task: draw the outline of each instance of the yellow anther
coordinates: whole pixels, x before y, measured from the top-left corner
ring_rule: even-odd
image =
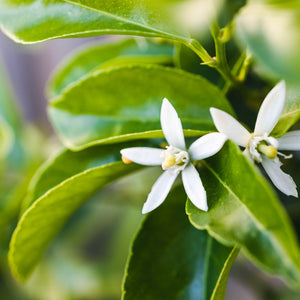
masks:
[[[175,156],[171,155],[167,155],[165,158],[165,159],[162,165],[163,170],[169,169],[170,168],[176,164],[176,160]]]
[[[129,164],[133,162],[127,158],[126,157],[122,155],[122,160],[124,164]]]
[[[276,158],[277,154],[277,150],[274,146],[270,145],[267,145],[263,143],[261,143],[260,145],[259,143],[257,150],[258,148],[258,151],[262,153],[267,157],[271,159],[272,159]]]

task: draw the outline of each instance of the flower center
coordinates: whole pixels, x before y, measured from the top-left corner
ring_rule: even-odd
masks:
[[[172,146],[167,146],[165,151],[164,151],[161,156],[165,158],[162,164],[162,169],[165,170],[169,170],[178,173],[184,169],[185,167],[189,162],[189,157],[188,152],[184,151]]]
[[[253,134],[249,141],[247,147],[249,150],[251,157],[258,162],[262,162],[262,158],[261,156],[262,154],[271,159],[275,159],[276,158],[278,153],[277,149],[278,145],[278,141],[274,138],[270,137],[265,134],[266,135],[258,136],[254,136]]]

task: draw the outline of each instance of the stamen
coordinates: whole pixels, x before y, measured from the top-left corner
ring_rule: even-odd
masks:
[[[291,159],[293,156],[293,154],[286,155],[280,152],[278,152],[278,155],[282,156],[284,159]]]
[[[165,158],[162,164],[162,168],[163,170],[167,170],[171,172],[175,172],[178,173],[184,169],[185,167],[189,162],[189,156],[187,152],[177,148],[170,145],[169,147],[168,145],[166,150],[162,152],[161,157]]]

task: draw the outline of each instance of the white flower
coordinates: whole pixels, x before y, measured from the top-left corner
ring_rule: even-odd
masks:
[[[160,117],[162,129],[165,137],[169,145],[166,150],[162,149],[146,147],[138,147],[128,148],[121,150],[123,160],[149,166],[161,165],[164,171],[154,184],[143,207],[142,213],[145,214],[157,208],[166,198],[175,180],[180,172],[182,172],[182,178],[184,187],[187,194],[192,203],[201,210],[207,211],[208,208],[207,203],[206,192],[202,184],[199,174],[191,161],[204,159],[213,155],[221,149],[226,139],[225,135],[218,133],[210,133],[198,139],[192,144],[188,151],[186,148],[182,126],[181,122],[174,108],[166,98],[163,100]]]
[[[213,108],[210,109],[213,120],[218,131],[224,134],[230,139],[239,145],[246,148],[244,154],[253,161],[260,162],[268,175],[276,187],[281,191],[287,195],[298,196],[296,185],[291,177],[280,169],[282,164],[277,156],[280,155],[288,159],[292,156],[287,156],[277,151],[280,150],[300,150],[300,131],[292,131],[277,139],[273,137],[269,136],[279,119],[285,104],[286,92],[286,86],[284,81],[281,81],[270,91],[264,100],[259,111],[256,122],[254,131],[252,134],[230,115],[223,111]]]

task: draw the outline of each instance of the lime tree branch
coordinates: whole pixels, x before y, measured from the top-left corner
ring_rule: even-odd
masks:
[[[184,44],[196,53],[200,58],[203,62],[205,64],[209,65],[213,67],[214,61],[214,60],[209,54],[206,50],[198,41],[194,39],[190,39]]]
[[[216,23],[211,26],[211,31],[215,44],[216,56],[212,57],[206,50],[197,40],[193,39],[188,40],[185,44],[197,54],[203,62],[202,64],[204,64],[214,68],[218,71],[223,78],[227,84],[233,85],[237,83],[237,79],[233,75],[231,71],[227,62],[225,46],[226,43],[229,39],[231,35],[230,32],[230,27],[228,27],[221,29],[217,23]]]
[[[252,59],[251,55],[248,51],[244,51],[240,56],[234,65],[232,69],[232,74],[236,77],[237,83],[241,84],[245,79],[248,73],[251,63]],[[229,91],[232,86],[232,83],[230,82],[226,82],[222,91],[225,94]]]
[[[227,84],[228,83],[229,83],[233,85],[237,83],[237,80],[233,75],[228,64],[226,54],[226,48],[225,46],[231,37],[231,32],[232,28],[230,24],[224,28],[220,29],[219,25],[215,22],[211,27],[211,32],[214,40],[215,46],[216,55],[215,60],[215,66],[214,66],[222,76]]]

